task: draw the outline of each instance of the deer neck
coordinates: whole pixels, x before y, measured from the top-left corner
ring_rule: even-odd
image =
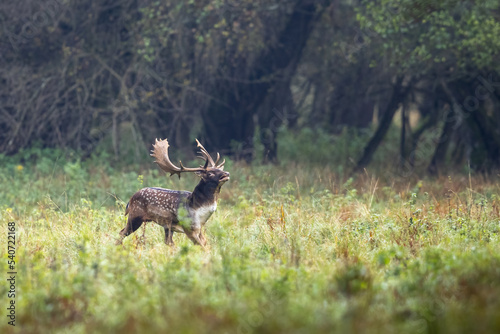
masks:
[[[209,206],[217,202],[218,196],[220,192],[221,185],[216,184],[208,182],[201,180],[192,193],[189,200],[189,203],[192,208],[195,209],[202,207]]]

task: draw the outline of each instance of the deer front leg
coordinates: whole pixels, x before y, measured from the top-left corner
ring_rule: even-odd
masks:
[[[200,245],[204,250],[206,241],[203,235],[203,242],[200,238],[201,230],[201,228],[188,228],[190,229],[185,229],[185,233],[188,237],[188,238],[192,240],[195,245]]]
[[[173,239],[172,237],[174,232],[171,227],[171,225],[167,226],[164,226],[165,234],[165,243],[170,246],[173,246],[174,244]]]
[[[207,242],[207,241],[203,233],[202,229],[200,229],[199,235],[199,239],[201,243],[202,246],[206,246]]]

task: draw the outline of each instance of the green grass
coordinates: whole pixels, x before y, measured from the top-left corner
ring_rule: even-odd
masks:
[[[218,210],[208,222],[206,230],[209,246],[206,252],[195,246],[182,234],[174,234],[175,247],[164,245],[162,229],[153,222],[126,239],[122,247],[113,244],[125,222],[123,206],[134,192],[145,185],[191,190],[196,183],[195,176],[187,175],[180,180],[161,175],[152,164],[146,167],[114,168],[95,159],[81,162],[77,159],[39,159],[34,163],[22,164],[22,160],[3,158],[0,170],[0,203],[3,277],[7,271],[7,222],[15,221],[17,225],[16,292],[17,321],[15,329],[6,324],[7,284],[0,285],[3,312],[0,332],[39,333],[284,333],[353,332],[388,333],[500,333],[500,298],[499,189],[497,177],[466,176],[458,175],[434,180],[402,179],[394,181],[365,174],[348,180],[336,174],[334,165],[319,167],[290,164],[285,168],[266,166],[245,166],[228,162],[226,169],[231,172],[231,180],[223,187]]]

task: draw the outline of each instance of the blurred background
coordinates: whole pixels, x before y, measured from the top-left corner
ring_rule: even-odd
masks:
[[[194,139],[199,138],[210,152],[218,151],[234,160],[284,164],[294,162],[329,164],[345,170],[357,171],[373,165],[394,168],[402,177],[416,171],[438,175],[448,169],[490,171],[500,166],[500,3],[496,0],[475,1],[471,0],[416,1],[404,0],[284,0],[280,1],[228,0],[175,1],[123,0],[19,0],[0,3],[0,153],[8,156],[45,149],[78,152],[83,158],[97,154],[115,161],[145,161],[154,138],[168,138],[177,152],[194,156]]]

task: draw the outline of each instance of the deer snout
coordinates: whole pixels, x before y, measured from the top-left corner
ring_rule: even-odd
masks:
[[[227,182],[230,178],[230,173],[225,171],[224,171],[219,180],[220,183]]]

